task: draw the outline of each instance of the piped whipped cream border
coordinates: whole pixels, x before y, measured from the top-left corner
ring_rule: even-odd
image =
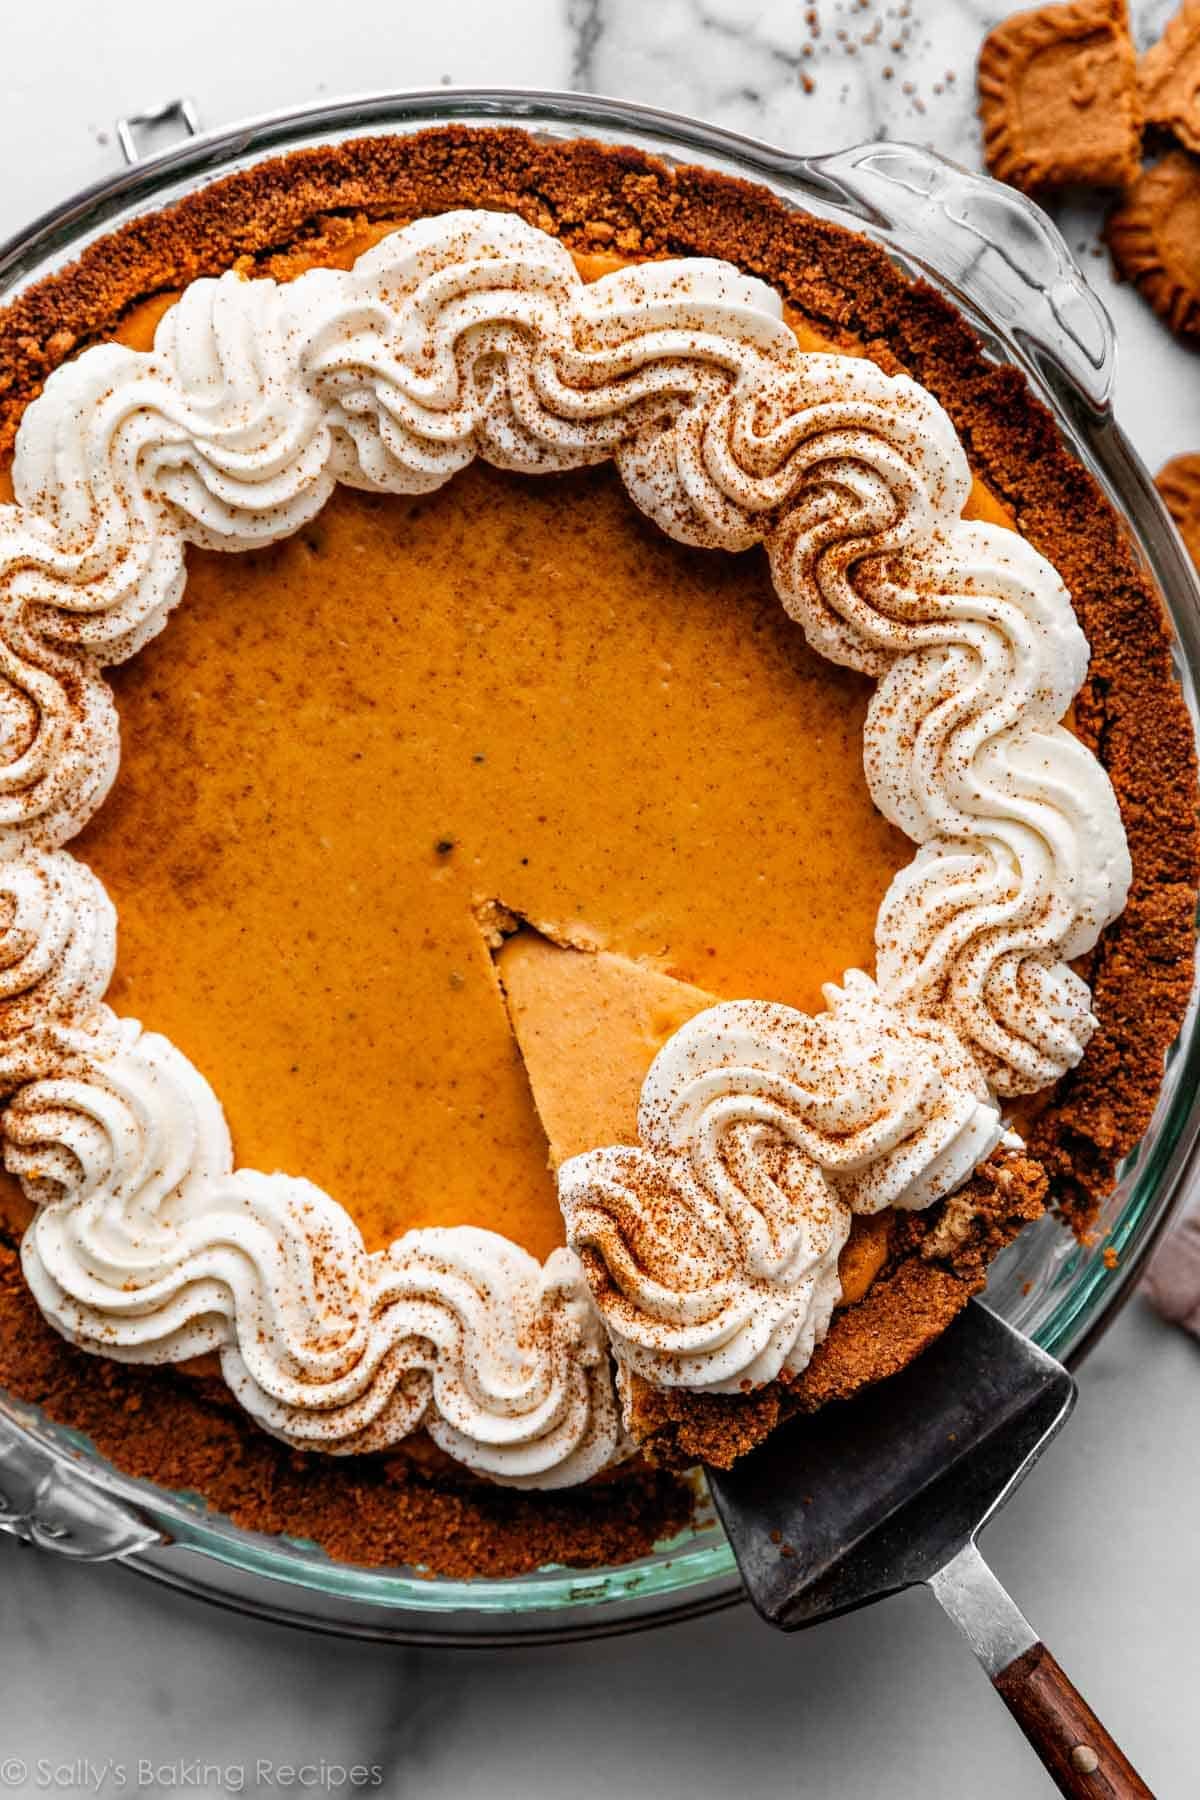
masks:
[[[460,212],[420,221],[384,239],[347,271],[311,270],[289,285],[228,275],[194,282],[162,320],[149,353],[104,343],[57,370],[22,418],[13,468],[16,503],[0,507],[0,1057],[5,1159],[39,1209],[23,1241],[24,1273],[47,1319],[84,1349],[127,1360],[164,1363],[215,1350],[230,1388],[261,1425],[296,1445],[342,1452],[384,1448],[423,1427],[448,1454],[500,1482],[551,1487],[581,1482],[626,1452],[609,1356],[661,1383],[732,1392],[802,1367],[827,1329],[852,1212],[929,1204],[965,1180],[1002,1137],[998,1097],[1037,1090],[1076,1064],[1095,1026],[1087,987],[1069,967],[1122,907],[1131,871],[1116,800],[1100,763],[1058,723],[1086,674],[1087,645],[1052,566],[1014,532],[962,519],[971,475],[949,418],[926,390],[858,358],[801,353],[773,290],[724,263],[702,259],[638,265],[585,285],[564,246],[510,214]],[[338,481],[382,493],[435,490],[475,457],[531,475],[613,459],[636,505],[678,541],[736,551],[763,542],[781,602],[819,652],[878,678],[865,729],[864,766],[874,801],[919,847],[878,914],[876,983],[852,971],[815,1019],[760,1000],[722,1004],[686,1024],[661,1051],[643,1087],[638,1146],[597,1148],[559,1171],[569,1245],[541,1264],[500,1236],[468,1227],[414,1231],[371,1256],[346,1209],[301,1178],[236,1169],[219,1101],[177,1048],[104,1005],[116,945],[113,909],[97,878],[62,848],[102,804],[119,764],[117,713],[102,672],[155,636],[184,592],[186,544],[238,551],[281,539],[315,516]]]

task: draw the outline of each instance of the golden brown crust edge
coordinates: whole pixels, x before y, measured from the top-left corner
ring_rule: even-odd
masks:
[[[957,311],[928,288],[910,283],[875,246],[837,227],[793,211],[765,190],[696,168],[670,169],[637,152],[589,143],[541,144],[513,130],[453,128],[302,152],[220,182],[92,247],[77,264],[22,296],[0,319],[0,434],[10,443],[21,411],[54,364],[101,335],[135,302],[241,259],[265,273],[287,274],[288,245],[304,239],[317,251],[350,239],[362,217],[401,217],[478,204],[513,209],[578,249],[613,247],[627,254],[721,254],[770,281],[831,338],[856,338],[886,367],[908,370],[943,400],[978,471],[1065,576],[1093,648],[1092,670],[1078,705],[1076,722],[1114,776],[1130,836],[1135,875],[1129,910],[1094,952],[1090,973],[1103,1026],[1080,1068],[1065,1081],[1034,1127],[1030,1148],[1051,1173],[1053,1199],[1082,1227],[1092,1218],[1118,1161],[1143,1133],[1191,986],[1192,922],[1200,858],[1194,812],[1195,760],[1190,725],[1173,675],[1160,608],[1110,506],[1062,445],[1052,422],[1015,369],[994,367]],[[909,1257],[907,1277],[894,1273],[893,1299],[919,1277],[927,1293],[967,1299],[962,1277]],[[493,1569],[516,1552],[479,1542],[479,1566]],[[347,1555],[346,1519],[340,1521],[318,1540]],[[315,1469],[306,1478],[325,1490],[346,1472]],[[87,1382],[90,1361],[62,1347]],[[20,1392],[20,1357],[4,1373]],[[229,1423],[230,1446],[249,1429]],[[136,1393],[140,1371],[121,1372]],[[769,1411],[771,1401],[755,1396],[749,1407]],[[820,1366],[832,1368],[840,1335]]]

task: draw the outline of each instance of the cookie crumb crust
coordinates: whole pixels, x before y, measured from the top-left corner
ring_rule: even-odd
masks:
[[[790,209],[767,190],[695,167],[670,168],[639,152],[587,142],[541,143],[516,130],[452,128],[302,151],[227,178],[90,246],[79,262],[23,294],[0,317],[0,450],[11,446],[22,411],[55,365],[111,332],[129,310],[231,266],[280,277],[309,262],[349,256],[371,222],[481,205],[514,211],[579,251],[604,247],[630,256],[717,255],[768,281],[830,341],[860,345],[888,371],[906,370],[943,402],[978,473],[1066,580],[1092,648],[1092,668],[1076,709],[1075,727],[1106,764],[1120,800],[1135,869],[1129,906],[1087,961],[1101,1031],[1028,1129],[1029,1153],[977,1172],[972,1219],[940,1208],[904,1219],[882,1276],[797,1382],[718,1407],[719,1430],[699,1412],[682,1423],[661,1392],[634,1397],[652,1453],[665,1462],[736,1455],[788,1410],[810,1408],[903,1365],[982,1285],[987,1260],[1042,1208],[1045,1193],[1082,1232],[1092,1220],[1120,1159],[1144,1132],[1192,985],[1194,908],[1200,872],[1194,745],[1158,600],[1106,499],[1063,446],[1053,422],[1016,369],[994,365],[955,308],[928,287],[910,282],[875,245],[837,226]],[[574,1494],[528,1496],[450,1480],[419,1456],[357,1458],[353,1466],[292,1453],[245,1424],[211,1391],[170,1373],[112,1365],[71,1350],[40,1319],[10,1247],[0,1248],[0,1382],[88,1436],[119,1466],[167,1487],[196,1490],[241,1526],[310,1537],[332,1555],[361,1563],[415,1563],[446,1575],[519,1573],[551,1560],[587,1565],[630,1560],[685,1523],[691,1490],[670,1473],[637,1468]],[[929,1234],[942,1231],[949,1254],[922,1254]]]

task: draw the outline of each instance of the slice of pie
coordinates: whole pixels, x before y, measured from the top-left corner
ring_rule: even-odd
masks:
[[[496,959],[515,1037],[549,1146],[549,1163],[556,1172],[570,1158],[586,1155],[595,1145],[636,1143],[642,1086],[658,1053],[688,1021],[720,1003],[716,997],[643,963],[606,951],[589,952],[556,944],[535,931],[521,930],[505,939]],[[854,1216],[838,1255],[839,1307],[857,1304],[888,1261],[895,1211],[888,1208]]]
[[[984,1281],[989,1260],[1051,1198],[1084,1229],[1145,1124],[1190,987],[1196,867],[1193,748],[1159,612],[1108,505],[1071,462],[1013,371],[991,369],[952,309],[906,283],[870,245],[740,185],[589,145],[537,145],[520,134],[447,132],[299,157],[237,176],[98,246],[0,318],[0,363],[14,502],[0,517],[5,705],[3,1077],[8,1188],[0,1205],[0,1378],[138,1474],[201,1493],[240,1522],[315,1539],[336,1555],[465,1573],[633,1557],[687,1517],[689,1489],[665,1469],[736,1456],[789,1411],[817,1406],[904,1366]]]
[[[1042,1169],[1014,1147],[989,1159],[944,1205],[930,1212],[889,1207],[853,1214],[837,1254],[833,1320],[796,1375],[727,1397],[659,1385],[637,1372],[638,1341],[617,1339],[627,1353],[620,1370],[626,1420],[637,1442],[660,1462],[686,1467],[699,1460],[727,1466],[792,1410],[812,1410],[904,1367],[982,1286],[988,1265],[1000,1248],[1042,1212],[1046,1183]],[[722,1004],[714,997],[655,968],[613,953],[558,945],[536,932],[520,929],[504,939],[495,957],[516,1038],[559,1179],[569,1238],[579,1249],[611,1327],[620,1318],[622,1275],[633,1292],[654,1258],[652,1241],[639,1269],[604,1254],[606,1216],[591,1237],[579,1215],[596,1196],[596,1144],[633,1145],[638,1141],[640,1104],[651,1068],[684,1026]],[[652,1240],[655,1220],[649,1218],[643,1241]]]

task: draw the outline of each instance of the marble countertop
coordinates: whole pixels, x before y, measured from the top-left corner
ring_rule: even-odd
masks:
[[[741,1794],[853,1795],[856,1800],[1005,1800],[1052,1791],[970,1657],[922,1591],[792,1640],[776,1639],[744,1609],[638,1638],[553,1650],[464,1653],[383,1650],[311,1638],[217,1613],[149,1586],[117,1568],[71,1566],[0,1538],[0,1628],[8,1647],[0,1722],[0,1793],[271,1793],[290,1765],[316,1765],[316,1791],[334,1791],[338,1765],[372,1770],[369,1790],[419,1800],[646,1792],[662,1800]],[[52,17],[30,6],[7,18],[0,81],[0,141],[10,173],[0,192],[0,235],[120,163],[113,121],[186,91],[209,127],[270,109],[380,87],[492,84],[585,88],[702,115],[798,150],[832,149],[875,134],[912,138],[978,166],[972,70],[980,35],[1007,7],[966,0],[630,0],[444,0],[429,9],[362,0],[351,12],[306,0],[283,9],[250,0],[209,0],[197,14],[144,0],[65,0]],[[998,1572],[1161,1797],[1200,1792],[1192,1725],[1200,1587],[1199,1351],[1134,1301],[1083,1369],[1081,1403],[1070,1428],[984,1540]],[[1100,208],[1083,201],[1062,207],[1059,221],[1117,322],[1121,354],[1117,412],[1151,468],[1200,442],[1200,366],[1112,276],[1097,239]],[[1173,0],[1133,6],[1141,40],[1154,36]]]

